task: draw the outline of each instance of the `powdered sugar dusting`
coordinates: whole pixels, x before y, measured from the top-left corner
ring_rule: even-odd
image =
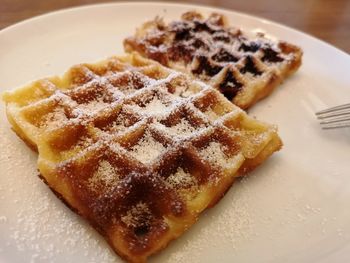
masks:
[[[166,180],[167,183],[172,187],[176,189],[183,188],[187,188],[192,187],[198,184],[197,179],[189,173],[185,172],[181,167],[177,169],[176,173],[173,174],[169,176]]]
[[[146,86],[148,86],[152,84],[154,80],[138,72],[126,71],[124,72],[120,72],[114,73],[109,75],[110,83],[114,86],[119,90],[126,95],[129,95],[142,88]]]
[[[88,181],[88,185],[90,189],[95,190],[100,187],[104,187],[105,189],[109,189],[116,185],[116,184],[119,180],[118,174],[116,170],[108,161],[104,160],[100,161],[96,171],[94,173],[89,179]]]
[[[79,106],[73,110],[73,114],[74,113],[77,115],[81,115],[85,114],[90,115],[107,107],[110,107],[112,103],[108,102],[104,102],[102,98],[98,98],[98,99],[93,100],[83,104],[79,104]]]
[[[50,127],[50,129],[58,128],[59,127],[66,122],[67,122],[68,119],[65,113],[65,109],[62,107],[56,107],[54,110],[46,115],[40,124],[40,128],[41,127],[47,128]]]
[[[78,149],[86,147],[92,144],[101,150],[106,149],[112,142],[116,144],[107,148],[108,156],[115,154],[114,157],[118,158],[127,156],[129,154],[146,165],[135,164],[134,160],[125,160],[124,165],[128,166],[127,169],[120,168],[119,172],[127,173],[133,164],[142,170],[134,176],[144,176],[146,171],[148,177],[129,177],[125,174],[127,182],[117,186],[126,187],[135,180],[150,180],[154,187],[158,187],[167,191],[171,191],[167,185],[181,191],[176,194],[167,196],[172,204],[176,205],[171,207],[178,211],[182,208],[180,202],[185,202],[192,198],[191,193],[182,198],[186,188],[199,187],[196,177],[192,175],[182,168],[178,168],[175,172],[166,179],[165,185],[150,173],[160,168],[157,166],[151,166],[150,163],[156,164],[155,161],[159,161],[162,154],[167,150],[172,154],[179,148],[167,149],[174,142],[178,143],[179,138],[193,134],[201,123],[210,126],[204,116],[197,111],[199,110],[193,106],[194,98],[183,99],[185,98],[170,94],[175,91],[160,81],[151,87],[143,87],[129,95],[125,93],[121,95],[120,100],[117,98],[120,94],[114,93],[110,89],[111,84],[103,78],[98,78],[96,83],[91,83],[77,87],[73,87],[73,91],[67,91],[68,102],[80,103],[73,107],[71,104],[59,104],[69,109],[73,109],[73,116],[77,117],[73,120],[79,122],[79,127],[75,130],[76,126],[72,126],[73,130],[74,136],[69,135],[67,139],[75,142],[81,134],[87,132],[88,134],[86,138],[84,137],[75,144],[73,148]],[[132,228],[145,224],[151,220],[153,215],[159,216],[162,211],[153,211],[155,206],[151,205],[152,200],[144,199],[142,190],[138,187],[131,187],[124,190],[129,191],[126,195],[129,198],[129,192],[132,199],[126,199],[126,203],[128,211],[124,214],[119,215],[126,226],[130,227],[130,229],[125,229],[126,232],[133,231]],[[87,185],[92,191],[96,190],[96,193],[106,194],[106,189],[109,195],[110,193],[115,194],[115,192],[108,192],[109,188],[115,186],[119,181],[118,171],[111,162],[115,162],[115,166],[123,164],[115,159],[104,160],[98,155],[100,161],[96,169],[88,180]],[[223,146],[216,142],[212,142],[200,152],[202,157],[221,167],[228,167],[225,163],[234,160],[225,155]],[[108,126],[115,118],[115,114],[118,114],[129,106],[132,110],[126,110],[125,115],[132,120],[141,119],[138,126],[136,125],[129,129],[130,133],[120,134],[109,133]],[[31,235],[39,221],[42,220],[44,225],[48,222],[51,226],[57,223],[51,221],[56,217],[46,217],[45,212],[50,208],[46,207],[53,201],[44,202],[44,208],[42,205],[39,210],[32,209],[25,212],[30,213],[36,216],[33,220],[34,224],[25,222],[24,214],[18,213],[21,217],[17,223],[27,228]],[[169,128],[171,136],[165,136],[158,131],[157,128],[152,126],[156,123],[160,125],[161,121],[171,117],[173,115],[158,116],[169,113],[173,108],[176,116],[183,119]],[[72,233],[75,237],[68,237],[64,243],[65,246],[71,247],[84,245],[84,235],[79,228],[78,230]],[[11,237],[20,241],[32,249],[31,243],[26,244],[27,240],[32,240],[29,234],[17,234],[20,232],[15,230]],[[87,158],[84,151],[77,154],[73,150],[69,152],[75,156],[72,162],[83,162],[90,158],[89,154]],[[80,171],[76,171],[74,163],[72,166],[63,166],[67,169],[72,169],[71,177],[75,176],[80,177]],[[51,253],[55,248],[57,244],[50,244],[45,248],[45,252]],[[200,210],[193,209],[189,219],[195,220]],[[34,247],[35,254],[33,256],[33,261],[40,257],[41,252]],[[108,132],[95,129],[94,125],[107,127]],[[175,159],[179,156],[173,156],[167,155],[171,158],[165,160],[173,161],[175,165],[179,165]],[[66,234],[61,229],[61,225],[55,230],[60,230],[56,233],[58,236]],[[101,201],[101,206],[107,210],[112,208],[107,204]],[[118,102],[118,107],[105,111],[103,115],[100,111],[105,108],[117,106]],[[68,225],[61,224],[70,231],[75,227],[68,223]],[[86,187],[84,184],[74,185],[72,189]],[[109,262],[102,254],[98,260],[105,262]],[[40,233],[37,237],[34,233],[34,238],[40,240],[44,239]],[[122,240],[128,242],[127,233],[121,237]],[[96,144],[88,137],[99,138]],[[111,219],[112,223],[116,224],[117,228],[120,221]],[[200,197],[199,191],[189,191]],[[163,192],[160,190],[159,198],[164,198]],[[181,149],[178,154],[182,154],[187,149]],[[184,227],[188,227],[187,222],[191,222],[184,220]],[[151,245],[146,238],[144,245]],[[92,204],[82,198],[88,206]],[[192,154],[191,149],[184,154]],[[172,217],[169,221],[169,227],[173,226],[171,223]],[[190,145],[189,139],[184,147]],[[140,190],[142,198],[137,197]],[[178,197],[184,199],[173,201]],[[150,230],[156,233],[157,228]],[[213,127],[209,127],[208,130],[213,131]],[[202,165],[197,161],[197,167]],[[206,180],[200,180],[205,184]],[[130,208],[131,204],[137,204]],[[132,241],[128,244],[133,246]],[[87,149],[92,150],[93,146]],[[210,195],[207,200],[210,202]],[[192,124],[197,122],[197,126]],[[203,169],[208,168],[203,165]],[[139,202],[141,200],[148,203]],[[189,117],[187,120],[184,115]],[[46,158],[45,154],[41,157]],[[92,217],[96,216],[93,212]],[[112,152],[108,152],[111,148]],[[164,164],[162,168],[166,168]],[[54,253],[51,257],[55,257]],[[164,220],[167,219],[165,215]]]
[[[141,162],[144,163],[148,163],[157,158],[161,153],[165,151],[166,148],[159,142],[154,139],[150,133],[151,132],[146,132],[141,140],[135,145],[131,148],[130,153],[133,157],[137,159]]]
[[[225,146],[217,142],[210,142],[208,146],[200,150],[199,153],[203,158],[216,165],[220,167],[228,168],[233,166],[237,166],[237,161],[242,158],[240,155],[230,157],[225,154],[224,152],[224,148]]]
[[[63,151],[61,151],[61,156],[64,158],[62,159],[67,159],[73,156],[77,153],[85,150],[95,142],[92,137],[84,136],[80,138],[79,139],[72,147],[67,150]]]
[[[127,126],[129,126],[127,122],[127,119],[125,119],[125,123],[118,121],[120,120],[115,121],[110,125],[109,130],[112,132],[118,133],[119,132],[125,132],[123,131],[127,130]]]
[[[167,105],[164,104],[161,100],[156,97],[153,97],[153,99],[143,107],[138,107],[143,113],[150,114],[158,115],[163,114],[167,111]]]
[[[214,121],[220,117],[220,116],[209,107],[204,113],[209,119],[210,121]]]
[[[62,258],[68,259],[67,263],[72,262],[76,259],[83,262],[99,263],[97,262],[115,263],[120,261],[111,250],[101,236],[84,221],[68,209],[37,176],[36,160],[38,156],[29,149],[11,132],[6,123],[0,131],[0,135],[4,146],[0,152],[0,165],[2,173],[0,180],[1,201],[0,222],[2,251],[0,251],[0,258],[9,259],[7,252],[16,254],[15,260],[20,262],[43,263],[49,262],[56,263],[62,262]]]
[[[139,202],[129,210],[127,212],[125,215],[121,217],[122,222],[124,222],[128,227],[132,227],[134,228],[143,225],[147,225],[147,223],[151,220],[152,216],[152,214],[147,204],[142,202]]]
[[[227,262],[222,258],[229,258],[221,255],[222,251],[229,251],[233,254],[240,250],[237,250],[255,238],[256,233],[254,233],[255,223],[254,217],[249,206],[251,196],[244,194],[245,187],[239,186],[229,192],[220,203],[225,207],[215,207],[203,213],[199,220],[189,231],[188,235],[183,237],[183,243],[173,245],[177,246],[170,250],[170,255],[160,255],[160,262],[189,262],[198,263],[203,262],[203,258],[202,254],[205,254],[208,262],[222,261]],[[215,253],[206,253],[207,250],[215,251]]]
[[[188,136],[192,134],[196,131],[196,128],[189,123],[186,119],[181,119],[181,121],[175,125],[170,127],[167,129],[170,135],[175,135],[180,137],[184,137]]]

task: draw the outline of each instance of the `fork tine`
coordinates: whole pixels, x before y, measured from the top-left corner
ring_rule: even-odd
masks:
[[[350,113],[349,115],[339,116],[329,118],[325,118],[320,122],[321,126],[323,124],[335,123],[345,121],[350,121]]]
[[[333,110],[335,111],[323,113],[318,115],[316,115],[318,119],[323,119],[335,117],[340,116],[345,116],[350,115],[350,107],[349,109]]]
[[[340,110],[345,109],[350,109],[350,103],[346,103],[348,104],[345,104],[333,107],[323,110],[316,112],[316,115],[319,115],[331,112]]]
[[[315,113],[317,118],[321,121],[320,122],[322,129],[334,129],[339,128],[350,127],[350,103],[342,105],[341,105],[327,109],[320,111]]]
[[[350,127],[350,122],[342,122],[340,123],[333,123],[329,124],[321,125],[322,129],[332,129],[341,128]]]

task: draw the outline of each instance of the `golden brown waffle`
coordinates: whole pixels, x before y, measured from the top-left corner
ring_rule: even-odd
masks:
[[[302,52],[300,48],[282,41],[273,41],[266,38],[261,34],[257,34],[254,38],[249,38],[236,28],[230,27],[223,15],[213,13],[206,19],[199,13],[192,11],[183,14],[181,20],[166,23],[158,17],[152,21],[144,23],[137,31],[135,35],[124,40],[125,51],[136,51],[144,56],[158,61],[168,67],[182,71],[209,84],[223,93],[228,99],[241,108],[246,109],[271,93],[273,89],[291,74],[297,70],[301,64]]]
[[[8,117],[16,133],[39,152],[38,166],[41,176],[53,191],[75,211],[85,218],[104,236],[115,251],[123,258],[130,262],[145,262],[150,255],[162,249],[172,240],[179,236],[194,223],[203,210],[214,205],[227,191],[236,177],[250,171],[282,146],[274,127],[251,118],[227,100],[220,93],[201,82],[191,80],[183,74],[170,70],[153,61],[132,54],[124,57],[114,57],[96,64],[83,64],[73,67],[61,78],[55,77],[35,82],[29,85],[4,94]]]

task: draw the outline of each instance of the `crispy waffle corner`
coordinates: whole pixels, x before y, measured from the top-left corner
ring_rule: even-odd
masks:
[[[263,162],[274,152],[280,149],[282,144],[275,127],[254,119],[228,101],[222,94],[203,83],[189,78],[183,74],[166,68],[155,62],[134,54],[121,57],[114,57],[95,64],[81,64],[73,67],[62,77],[54,77],[37,81],[29,85],[5,93],[3,97],[6,104],[8,118],[15,132],[26,142],[39,152],[38,167],[42,177],[52,190],[75,211],[90,222],[92,226],[104,236],[116,253],[129,262],[146,262],[148,257],[167,246],[170,241],[177,238],[195,222],[202,211],[216,204],[231,186],[235,178],[245,174]]]
[[[267,96],[289,76],[298,69],[302,61],[302,50],[298,47],[287,42],[268,39],[261,32],[253,37],[249,37],[240,30],[229,25],[226,17],[220,14],[213,13],[206,17],[194,10],[183,14],[180,20],[175,20],[168,23],[158,17],[151,21],[144,23],[136,32],[134,36],[129,37],[124,40],[124,47],[127,52],[137,51],[142,55],[160,62],[166,66],[186,73],[209,84],[220,91],[224,96],[242,109],[247,109],[263,98]]]

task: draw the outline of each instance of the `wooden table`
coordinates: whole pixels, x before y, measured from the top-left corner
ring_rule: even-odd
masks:
[[[265,18],[285,24],[315,36],[349,53],[350,53],[350,0],[243,0],[200,0],[184,1],[178,0],[175,2],[182,2],[209,5],[217,7],[222,7],[247,13]],[[54,10],[81,5],[102,2],[106,0],[62,0],[58,1],[42,0],[0,0],[0,29],[22,20]]]

